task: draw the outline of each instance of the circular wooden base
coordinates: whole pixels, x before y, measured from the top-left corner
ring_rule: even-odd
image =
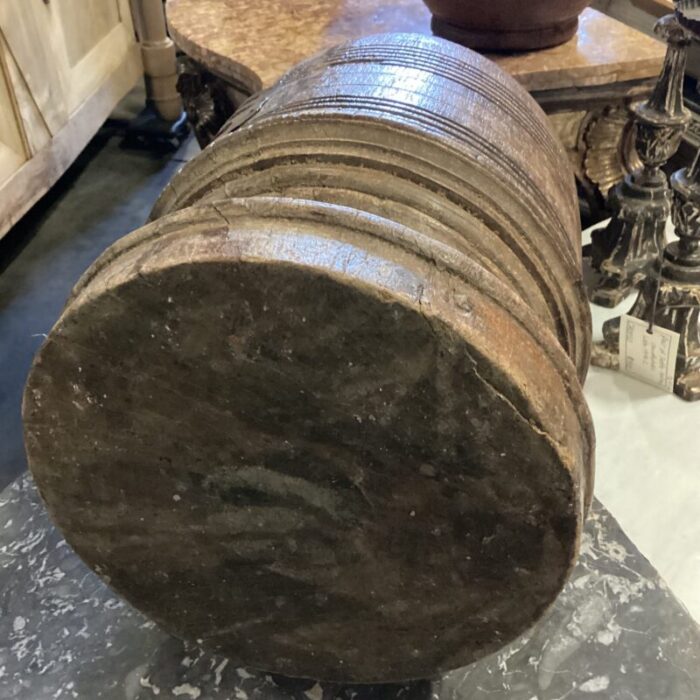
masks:
[[[404,228],[344,208],[263,199],[184,210],[126,238],[88,273],[38,357],[27,388],[25,407],[26,442],[33,473],[51,513],[76,551],[124,597],[175,635],[196,640],[242,664],[297,677],[363,682],[419,678],[469,663],[522,633],[554,601],[574,560],[590,478],[581,437],[591,433],[572,370],[554,342],[536,338],[527,312],[494,280],[480,278],[468,262],[448,258]]]

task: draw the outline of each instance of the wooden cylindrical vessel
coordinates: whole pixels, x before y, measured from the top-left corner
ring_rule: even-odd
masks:
[[[292,676],[362,683],[419,678],[464,665],[506,644],[533,624],[556,598],[574,562],[593,481],[593,431],[580,386],[589,360],[590,326],[580,275],[578,207],[568,161],[539,108],[513,80],[480,56],[443,40],[409,35],[385,35],[352,42],[302,64],[270,90],[249,102],[214,143],[183,168],[161,196],[150,224],[113,245],[84,275],[35,361],[24,398],[26,442],[31,469],[53,517],[77,552],[122,595],[172,633],[226,654],[236,663]]]
[[[153,218],[197,202],[221,198],[269,194],[316,199],[354,206],[418,228],[469,255],[516,290],[559,339],[583,376],[590,352],[589,311],[581,283],[580,224],[574,180],[561,146],[552,135],[548,120],[526,91],[492,62],[440,40],[424,37],[392,39],[379,35],[338,47],[291,70],[275,87],[252,98],[224,129],[215,146],[188,164],[167,187],[153,211]]]
[[[438,35],[480,51],[517,51],[542,49],[564,43],[573,37],[577,31],[579,14],[590,4],[589,0],[513,0],[423,0],[433,14],[432,30]]]

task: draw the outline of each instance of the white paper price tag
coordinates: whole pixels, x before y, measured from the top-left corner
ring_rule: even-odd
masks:
[[[626,374],[669,392],[673,392],[675,370],[680,337],[678,333],[656,326],[649,333],[649,322],[627,315],[621,317],[620,334],[620,370]]]

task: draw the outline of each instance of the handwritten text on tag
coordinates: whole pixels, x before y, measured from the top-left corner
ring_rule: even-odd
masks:
[[[675,332],[656,326],[649,333],[649,322],[627,315],[621,317],[620,334],[620,370],[626,374],[669,392],[673,392],[675,371],[680,335]]]

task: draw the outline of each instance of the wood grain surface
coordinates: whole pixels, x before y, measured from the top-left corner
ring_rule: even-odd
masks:
[[[154,218],[208,197],[280,194],[326,198],[393,217],[409,225],[416,225],[416,210],[445,229],[474,255],[492,259],[487,268],[523,289],[528,303],[542,311],[542,319],[560,339],[583,376],[588,364],[589,342],[584,331],[589,322],[588,305],[582,293],[580,263],[580,224],[573,175],[564,150],[553,136],[547,118],[526,91],[488,59],[444,40],[423,35],[376,35],[332,49],[290,71],[275,87],[250,101],[222,131],[222,137],[182,169],[165,189],[151,214]]]
[[[27,388],[24,413],[31,470],[52,516],[76,551],[121,594],[171,633],[224,653],[233,663],[298,677],[366,682],[425,677],[466,664],[497,649],[532,625],[558,594],[575,559],[590,475],[590,423],[572,366],[520,301],[481,268],[393,223],[349,208],[275,199],[219,202],[167,216],[126,239],[88,274],[41,351]]]
[[[348,42],[298,66],[237,113],[220,137],[183,168],[156,204],[151,223],[114,244],[83,276],[34,362],[23,407],[29,465],[50,512],[77,553],[121,594],[171,633],[221,652],[236,663],[294,677],[363,682],[425,678],[492,653],[535,623],[557,596],[574,564],[593,487],[593,429],[581,388],[590,355],[590,317],[581,281],[580,229],[573,173],[545,115],[524,88],[492,62],[453,43],[417,34],[388,34]]]

